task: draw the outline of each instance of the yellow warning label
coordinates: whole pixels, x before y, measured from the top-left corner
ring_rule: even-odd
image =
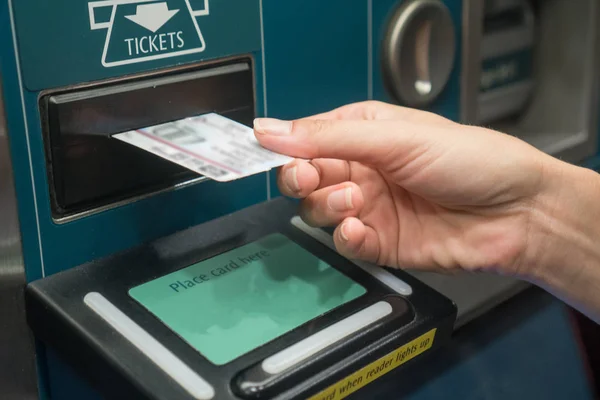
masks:
[[[371,382],[419,355],[432,347],[434,340],[436,329],[433,329],[428,332],[382,357],[311,397],[307,400],[339,400],[348,396]]]

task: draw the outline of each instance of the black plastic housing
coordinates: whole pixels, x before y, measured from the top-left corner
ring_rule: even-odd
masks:
[[[290,224],[290,220],[295,214],[297,204],[289,199],[278,198],[118,254],[74,268],[29,284],[26,290],[26,304],[28,321],[37,338],[54,349],[108,398],[170,400],[191,399],[190,395],[141,352],[84,304],[83,297],[90,292],[99,292],[213,386],[216,392],[215,399],[298,399],[310,396],[436,327],[433,349],[442,346],[451,335],[456,315],[455,305],[447,298],[401,271],[392,272],[413,287],[413,293],[407,297],[400,296],[354,264]],[[224,365],[218,366],[211,363],[127,294],[130,288],[253,241],[275,232],[281,233],[366,288],[366,294],[319,317]],[[391,314],[312,356],[300,364],[278,375],[268,376],[257,367],[265,358],[334,323],[384,298],[395,310]],[[412,360],[396,369],[401,370],[414,364]]]

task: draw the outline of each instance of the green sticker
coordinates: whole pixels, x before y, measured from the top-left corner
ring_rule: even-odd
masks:
[[[131,289],[129,294],[214,364],[222,365],[367,292],[363,287],[281,234],[272,234],[260,240],[227,252]]]

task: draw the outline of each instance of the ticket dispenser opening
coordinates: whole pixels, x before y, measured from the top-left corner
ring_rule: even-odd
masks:
[[[53,215],[57,220],[83,213],[89,213],[144,195],[201,179],[198,174],[111,138],[112,134],[145,127],[214,111],[249,126],[255,114],[255,99],[251,59],[237,59],[230,62],[207,65],[148,76],[128,78],[105,84],[45,93],[39,98],[44,127],[47,166]]]
[[[589,0],[576,1],[554,0],[545,1],[523,0],[489,0],[487,1],[469,1],[469,23],[462,39],[465,45],[463,81],[463,118],[465,122],[485,125],[516,136],[546,152],[572,162],[580,162],[596,152],[596,112],[598,56],[597,24],[599,12],[597,2]]]

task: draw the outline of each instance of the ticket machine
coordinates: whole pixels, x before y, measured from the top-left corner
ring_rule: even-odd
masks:
[[[350,102],[376,99],[432,111],[458,121],[492,124],[576,163],[596,154],[597,2],[550,1],[546,2],[445,0],[319,1],[289,2],[270,0],[107,0],[46,2],[35,0],[3,0],[0,4],[0,81],[3,90],[0,105],[0,222],[0,261],[0,303],[15,322],[1,334],[2,353],[12,357],[17,374],[3,373],[2,384],[13,398],[270,399],[339,399],[361,390],[384,374],[409,368],[448,341],[453,329],[523,288],[517,281],[477,275],[451,277],[399,271],[345,259],[335,252],[329,231],[307,227],[295,214],[296,204],[278,195],[273,171],[222,184],[112,138],[117,133],[215,111],[248,126],[256,116],[292,118],[323,111]],[[575,34],[558,37],[557,22]],[[526,38],[523,48],[511,48],[514,38]],[[569,64],[567,55],[582,62]]]

